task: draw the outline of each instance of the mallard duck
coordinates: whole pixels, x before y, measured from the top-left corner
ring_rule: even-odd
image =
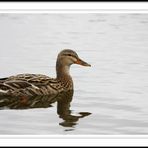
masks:
[[[70,49],[64,49],[58,54],[56,64],[56,74],[57,74],[56,78],[51,78],[48,76],[40,74],[20,74],[13,76],[8,77],[0,79],[0,96],[28,96],[43,95],[47,95],[56,94],[60,92],[65,91],[73,90],[73,82],[72,78],[69,73],[70,67],[73,64],[77,64],[85,66],[91,66],[91,65],[80,59],[77,53],[74,51]]]

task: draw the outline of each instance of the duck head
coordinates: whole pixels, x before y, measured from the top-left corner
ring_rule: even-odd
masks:
[[[60,78],[66,75],[69,75],[69,70],[71,65],[74,64],[78,64],[84,66],[91,66],[91,65],[79,58],[78,54],[74,51],[70,49],[65,49],[63,50],[58,54],[56,66],[57,76],[57,78]]]
[[[73,64],[78,64],[84,66],[91,66],[91,65],[79,58],[78,54],[74,51],[70,49],[64,49],[66,50],[62,50],[58,55],[58,59],[57,57],[58,63],[59,61],[62,65],[66,65],[69,66]]]
[[[78,64],[84,66],[91,66],[91,65],[79,58],[78,54],[74,51],[70,49],[65,49],[63,50],[58,54],[56,66],[57,76],[58,77],[65,74],[69,75],[69,69],[72,64]]]

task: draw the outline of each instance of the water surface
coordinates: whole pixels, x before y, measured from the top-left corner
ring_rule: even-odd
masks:
[[[45,13],[41,14],[17,14],[0,14],[0,72],[0,77],[4,77],[21,73],[30,73],[45,74],[55,78],[55,64],[57,55],[62,49],[69,48],[75,50],[81,58],[92,65],[90,68],[73,65],[71,68],[71,74],[73,78],[75,90],[68,110],[68,116],[64,117],[62,111],[58,113],[58,102],[56,101],[50,105],[31,108],[11,108],[5,107],[0,110],[0,135],[23,134],[33,134],[37,135],[42,134],[78,134],[107,135],[122,134],[131,135],[148,134],[148,49],[148,14],[105,14],[101,13],[91,14],[49,14]],[[76,122],[69,123],[69,117],[75,118]]]

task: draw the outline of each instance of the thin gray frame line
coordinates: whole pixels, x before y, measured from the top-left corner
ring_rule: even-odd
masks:
[[[63,137],[63,135],[55,137],[45,136],[41,136],[40,138],[38,134],[38,137],[32,136],[30,138],[29,134],[27,138],[27,136],[24,137],[22,135],[19,135],[18,137],[14,136],[16,137],[12,136],[11,138],[10,134],[8,137],[0,137],[0,139],[134,139],[132,140],[137,139],[148,139],[148,137],[137,137],[139,136],[135,137],[127,137],[125,136],[121,137],[115,136],[117,137],[111,137],[107,135],[106,137],[90,137],[92,136],[88,137],[90,136],[87,137],[83,136],[85,137],[82,136],[74,137],[70,135],[67,137]],[[19,136],[21,136],[23,137],[21,137]]]
[[[86,11],[100,11],[98,12],[103,11],[107,11],[105,12],[112,11],[118,11],[116,12],[121,11],[132,11],[130,12],[134,11],[138,11],[136,12],[141,11],[148,11],[148,9],[0,9],[0,11],[50,11],[48,12],[53,11],[70,11],[68,12],[73,11],[83,11],[81,12]]]

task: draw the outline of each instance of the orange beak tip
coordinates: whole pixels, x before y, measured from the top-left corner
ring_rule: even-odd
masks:
[[[80,65],[85,66],[91,67],[91,65],[84,61],[80,59],[75,62],[75,63]]]

